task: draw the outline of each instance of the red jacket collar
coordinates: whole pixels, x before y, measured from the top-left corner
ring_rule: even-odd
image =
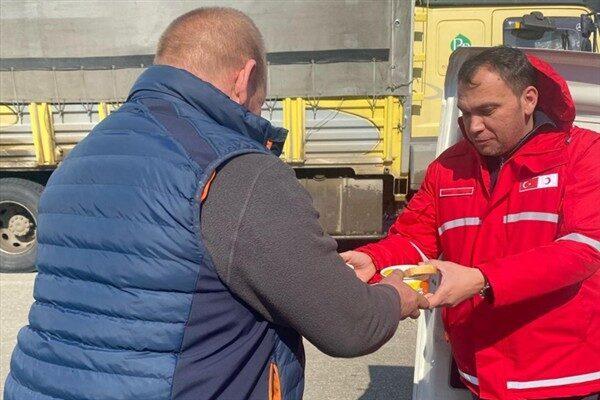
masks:
[[[505,163],[513,163],[525,165],[533,172],[540,172],[558,165],[565,163],[567,158],[566,150],[569,134],[570,133],[558,130],[550,130],[537,134],[515,151],[509,159]],[[476,159],[482,169],[486,165],[482,157],[466,138],[462,140],[466,143],[461,147],[465,150],[462,154],[468,153]]]

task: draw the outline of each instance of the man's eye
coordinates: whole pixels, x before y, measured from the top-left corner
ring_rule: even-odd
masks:
[[[488,108],[490,109],[483,109],[481,112],[482,115],[487,116],[491,115],[494,111],[496,109],[492,108]]]

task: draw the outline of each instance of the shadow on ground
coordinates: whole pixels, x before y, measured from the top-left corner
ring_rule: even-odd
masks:
[[[406,366],[397,366],[369,365],[369,371],[370,381],[369,385],[359,400],[388,400],[393,399],[404,400],[408,400],[412,399],[413,377],[414,368]]]

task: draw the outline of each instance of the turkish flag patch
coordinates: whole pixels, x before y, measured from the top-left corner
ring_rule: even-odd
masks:
[[[523,192],[532,190],[549,188],[558,187],[558,173],[554,173],[552,174],[542,175],[520,182],[519,188],[519,192]]]

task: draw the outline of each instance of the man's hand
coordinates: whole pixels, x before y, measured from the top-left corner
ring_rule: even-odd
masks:
[[[433,265],[441,272],[441,281],[440,285],[434,294],[428,294],[427,296],[431,308],[443,306],[448,306],[453,307],[465,300],[470,298],[479,292],[485,286],[485,278],[479,269],[466,267],[452,262],[433,260],[426,262]]]
[[[353,266],[356,274],[359,279],[364,282],[368,282],[372,278],[376,271],[376,268],[370,256],[365,253],[357,251],[348,251],[339,254],[344,260],[347,263]]]
[[[420,309],[429,309],[429,303],[425,297],[403,282],[403,273],[397,269],[393,273],[383,279],[379,284],[385,284],[393,286],[397,291],[399,295],[401,304],[401,313],[400,318],[404,319],[408,317],[415,319],[419,317],[420,313]]]

